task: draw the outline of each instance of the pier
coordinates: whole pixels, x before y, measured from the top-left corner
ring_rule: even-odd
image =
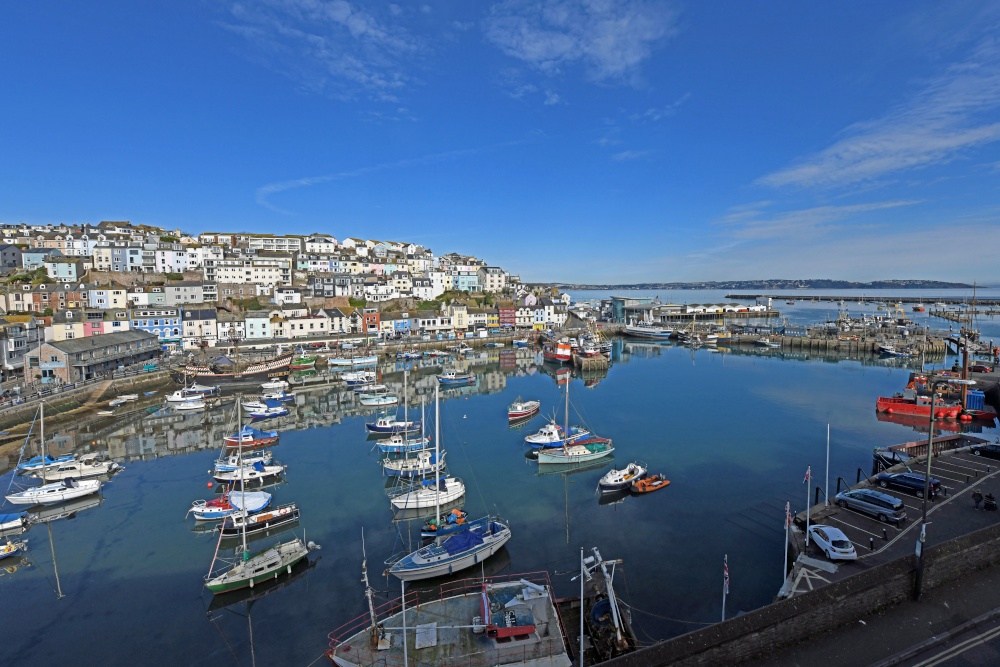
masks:
[[[967,305],[973,302],[979,305],[992,306],[1000,306],[1000,298],[977,298],[971,299],[967,297],[923,295],[919,296],[900,296],[878,295],[871,297],[861,297],[864,304],[893,304],[897,303],[908,304],[931,304],[942,303],[950,305]],[[821,295],[799,294],[775,294],[755,293],[753,294],[727,294],[725,298],[735,300],[754,300],[758,298],[769,298],[775,300],[821,302],[825,301],[834,302],[857,303],[860,295]]]

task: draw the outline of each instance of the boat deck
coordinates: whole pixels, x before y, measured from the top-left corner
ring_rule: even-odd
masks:
[[[409,664],[478,666],[515,664],[522,665],[571,667],[561,624],[551,596],[516,581],[492,586],[489,593],[491,619],[482,619],[482,589],[406,608],[404,634],[402,613],[397,613],[382,621],[383,638],[378,648],[373,648],[366,627],[367,615],[359,619],[361,625],[345,629],[344,634],[355,631],[354,635],[339,643],[331,632],[331,651],[327,654],[337,665],[403,665],[403,643],[405,639]],[[527,634],[503,638],[506,620],[525,630]],[[483,625],[492,622],[498,625],[499,632],[475,631],[472,624],[478,616]],[[412,598],[407,594],[407,605]]]

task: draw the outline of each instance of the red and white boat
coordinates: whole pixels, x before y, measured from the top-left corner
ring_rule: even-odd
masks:
[[[244,426],[239,432],[232,433],[224,438],[225,446],[228,448],[233,449],[241,447],[245,450],[257,449],[269,446],[278,443],[279,435],[277,431],[264,431],[248,426]]]
[[[523,401],[519,396],[508,408],[508,417],[509,421],[518,421],[527,419],[539,413],[540,407],[540,401],[536,400]]]
[[[891,397],[878,397],[876,405],[877,412],[883,412],[889,414],[897,414],[923,416],[929,419],[931,406],[931,396],[900,395]],[[942,419],[957,419],[962,411],[961,403],[954,401],[947,401],[939,397],[934,404],[935,417]]]
[[[544,344],[542,350],[544,360],[555,363],[566,363],[572,360],[572,349],[569,342],[549,342]]]

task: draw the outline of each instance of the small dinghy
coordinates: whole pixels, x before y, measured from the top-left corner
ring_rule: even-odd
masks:
[[[647,493],[669,486],[670,482],[661,475],[653,475],[637,480],[630,485],[630,488],[633,493]]]

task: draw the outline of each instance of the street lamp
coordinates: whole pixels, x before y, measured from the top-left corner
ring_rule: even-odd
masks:
[[[921,526],[915,547],[917,558],[917,564],[914,583],[914,599],[919,601],[922,590],[924,561],[924,550],[926,539],[927,511],[930,489],[931,469],[935,408],[935,404],[940,395],[937,391],[938,387],[942,385],[946,386],[950,384],[975,385],[975,380],[952,379],[947,381],[943,380],[934,382],[931,389],[931,398],[929,424],[928,445],[924,488],[923,493]]]

